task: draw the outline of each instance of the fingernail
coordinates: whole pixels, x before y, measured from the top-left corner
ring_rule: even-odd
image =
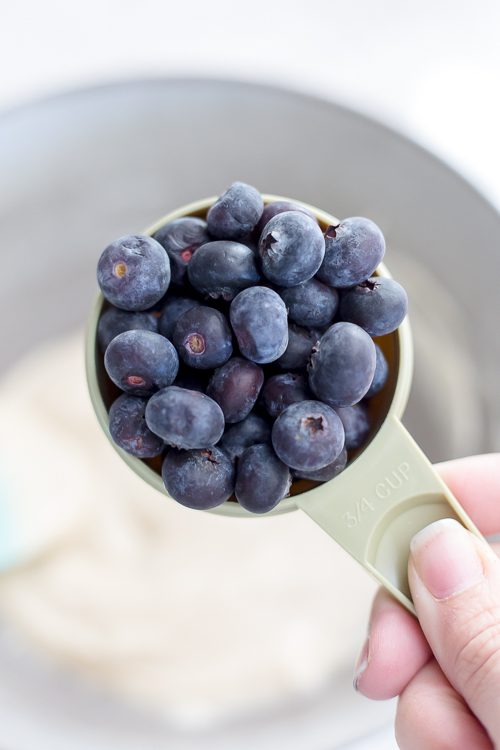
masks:
[[[414,564],[418,575],[424,585],[433,596],[438,599],[445,599],[472,586],[481,580],[484,575],[483,565],[473,542],[472,534],[458,522],[452,519],[442,519],[431,524],[416,534],[413,538],[410,546]]]
[[[369,658],[369,638],[367,638],[359,654],[355,665],[354,672],[354,678],[353,683],[355,691],[358,691],[358,683],[362,673],[366,668],[368,664]]]

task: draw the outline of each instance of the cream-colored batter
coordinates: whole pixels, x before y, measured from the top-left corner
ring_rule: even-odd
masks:
[[[375,585],[366,573],[318,527],[300,511],[278,516],[237,519],[186,509],[147,486],[122,462],[99,428],[88,397],[83,365],[83,333],[54,343],[24,358],[0,384],[0,424],[9,426],[0,430],[0,482],[5,487],[9,534],[17,541],[17,557],[0,577],[0,605],[2,612],[32,643],[59,662],[101,686],[177,720],[214,721],[305,694],[322,686],[339,667],[353,661],[364,636],[367,615]]]

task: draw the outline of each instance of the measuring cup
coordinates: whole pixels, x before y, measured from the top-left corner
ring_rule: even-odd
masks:
[[[367,443],[363,449],[349,455],[348,465],[338,476],[322,485],[304,480],[292,483],[291,494],[266,515],[284,513],[300,508],[318,524],[373,575],[391,594],[414,614],[415,610],[411,600],[407,572],[411,538],[423,527],[441,518],[454,518],[479,537],[483,537],[400,421],[409,396],[413,367],[413,349],[410,325],[407,317],[395,332],[376,339],[389,364],[389,376],[384,388],[368,401],[372,426]],[[109,432],[108,409],[120,392],[109,379],[104,368],[103,356],[96,343],[97,325],[102,312],[109,304],[100,293],[91,313],[86,334],[86,372],[92,403],[101,426],[114,448],[134,472],[159,491],[168,496],[161,477],[161,457],[144,461],[134,457],[115,445]],[[185,205],[172,212],[147,229],[144,234],[153,236],[164,224],[186,215],[204,217],[216,197]],[[248,512],[236,502],[230,500],[207,512],[234,516],[262,518]],[[334,216],[306,204],[302,204],[312,211],[324,231],[330,225],[340,223]],[[278,200],[292,200],[281,196],[263,195],[265,204]],[[382,262],[376,272],[380,277],[391,277]]]

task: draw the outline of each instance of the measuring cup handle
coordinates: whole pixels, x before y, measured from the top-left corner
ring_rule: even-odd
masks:
[[[482,536],[453,495],[434,469],[428,459],[396,416],[390,413],[370,444],[343,472],[322,487],[296,497],[297,505],[339,543],[409,610],[415,614],[408,583],[407,568],[412,536],[431,522],[444,518],[454,518],[482,539]]]

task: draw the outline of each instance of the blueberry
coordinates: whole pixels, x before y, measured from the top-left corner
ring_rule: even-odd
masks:
[[[125,311],[115,307],[111,307],[102,314],[97,327],[97,340],[100,348],[104,353],[111,340],[119,334],[129,330],[140,329],[147,330],[158,333],[158,319],[153,313],[144,311],[138,312]]]
[[[244,290],[238,294],[232,302],[230,308],[230,322],[237,338],[240,351],[244,357],[260,364],[272,362],[280,357],[286,349],[288,342],[288,336],[287,315],[285,305],[277,293],[266,287],[256,286]]]
[[[194,298],[172,296],[167,299],[158,322],[158,329],[160,334],[172,341],[175,328],[177,322],[183,313],[192,308],[200,306],[200,302]]]
[[[326,466],[316,470],[308,471],[303,471],[292,469],[292,476],[296,478],[301,478],[321,482],[329,481],[339,474],[346,466],[348,457],[346,448],[344,447],[337,458],[332,462]]]
[[[232,353],[232,337],[230,327],[224,315],[219,311],[207,306],[199,306],[187,310],[178,320],[174,330],[173,341],[182,360],[188,365],[195,368],[208,369],[220,366],[229,359]]]
[[[240,504],[247,510],[254,513],[266,513],[273,508],[288,494],[291,482],[290,470],[276,455],[270,445],[258,444],[246,449],[238,460],[235,494]]]
[[[200,246],[210,241],[206,221],[196,217],[181,217],[166,224],[157,231],[154,237],[165,249],[170,260],[171,272],[171,283],[178,285],[183,285],[188,264],[191,258]]]
[[[265,207],[261,217],[254,231],[258,240],[265,226],[272,218],[278,214],[290,211],[297,211],[305,214],[315,221],[317,223],[316,217],[314,215],[309,209],[296,203],[288,201],[275,201],[265,205]]]
[[[291,323],[288,327],[288,344],[286,349],[282,356],[277,359],[274,364],[282,370],[293,370],[306,369],[314,346],[320,337],[318,333],[310,329],[298,326]]]
[[[170,281],[170,266],[169,259],[164,249],[155,239],[142,235],[127,235],[116,240],[106,247],[98,261],[97,270],[97,279],[104,297],[117,307],[131,311],[145,310],[153,306],[167,291]]]
[[[246,449],[252,445],[263,443],[271,444],[271,425],[264,419],[252,411],[244,420],[232,425],[226,430],[217,446],[226,453],[234,463]]]
[[[354,323],[362,328],[371,336],[383,336],[395,330],[401,323],[406,315],[408,308],[408,301],[406,293],[402,286],[393,279],[378,277],[373,277],[359,284],[345,293],[342,298],[340,309],[341,319]]]
[[[259,365],[246,359],[235,357],[216,370],[209,382],[206,393],[218,403],[222,410],[227,423],[236,423],[244,419],[250,412],[257,400],[264,381],[264,372]]]
[[[376,359],[375,344],[367,333],[361,328],[351,323],[339,322],[330,327],[323,335],[314,347],[309,367],[309,384],[312,391],[318,398],[335,408],[349,406],[360,401],[369,389],[375,371]]]
[[[292,404],[297,402],[311,399],[311,395],[306,378],[301,374],[284,373],[272,376],[266,381],[262,390],[262,398],[263,404],[268,413],[273,417],[277,417],[282,411]]]
[[[277,417],[272,430],[272,441],[275,452],[286,465],[296,469],[309,471],[321,468],[332,462],[340,453],[344,445],[344,431],[342,423],[336,412],[324,403],[308,400],[292,404]]]
[[[325,234],[325,257],[317,275],[320,280],[329,285],[339,288],[348,288],[365,280],[372,275],[384,256],[385,252],[385,241],[383,235],[378,226],[368,219],[361,217],[352,217],[344,220],[337,225],[329,226]]]
[[[257,265],[256,256],[248,246],[236,242],[225,240],[220,240],[204,244],[192,259],[188,267],[188,275],[191,285],[198,291],[215,299],[221,296],[226,300],[232,300],[238,293],[244,289],[258,284],[261,278]]]
[[[171,342],[159,334],[146,330],[137,329],[124,332],[115,337],[107,347],[104,359],[105,368],[112,381],[120,388],[131,395],[142,396],[151,395],[157,391],[170,385],[174,381],[178,371],[179,363],[177,352]]]
[[[347,450],[353,450],[362,446],[365,442],[370,430],[370,416],[367,407],[362,403],[358,403],[351,406],[336,409],[337,413],[341,419],[344,427],[345,435],[345,446]]]
[[[165,446],[163,440],[149,429],[145,421],[145,412],[148,399],[122,394],[111,406],[109,412],[109,428],[111,436],[116,444],[130,454],[139,458],[151,458],[161,454]]]
[[[219,506],[233,494],[235,481],[235,467],[224,452],[215,447],[198,450],[170,450],[163,461],[162,470],[162,476],[166,490],[173,499],[186,507],[199,510],[206,510]]]
[[[178,375],[173,384],[173,385],[190,390],[205,393],[211,373],[211,370],[203,370],[191,368],[181,363]]]
[[[287,287],[298,285],[313,277],[322,263],[325,251],[325,243],[321,230],[316,221],[305,214],[297,211],[293,211],[277,214],[267,223],[262,233],[259,243],[259,252],[264,275],[272,282],[280,286]]]
[[[255,226],[261,217],[264,207],[262,197],[256,189],[242,182],[234,182],[215,202],[208,211],[207,218],[208,230],[213,237],[220,239],[238,240],[250,232]]]
[[[387,361],[380,347],[376,344],[375,346],[376,350],[376,364],[374,376],[369,389],[365,395],[365,398],[370,398],[380,391],[386,383],[388,375],[389,369]]]
[[[289,319],[299,325],[313,328],[325,326],[332,321],[338,306],[338,291],[313,278],[303,283],[295,286],[277,290],[287,307]]]
[[[204,394],[197,391],[191,391],[175,386],[170,386],[160,391],[151,397],[146,408],[146,421],[149,428],[169,445],[179,448],[188,449],[195,449],[208,448],[215,445],[221,438],[224,428],[224,417],[222,411],[216,402]]]

